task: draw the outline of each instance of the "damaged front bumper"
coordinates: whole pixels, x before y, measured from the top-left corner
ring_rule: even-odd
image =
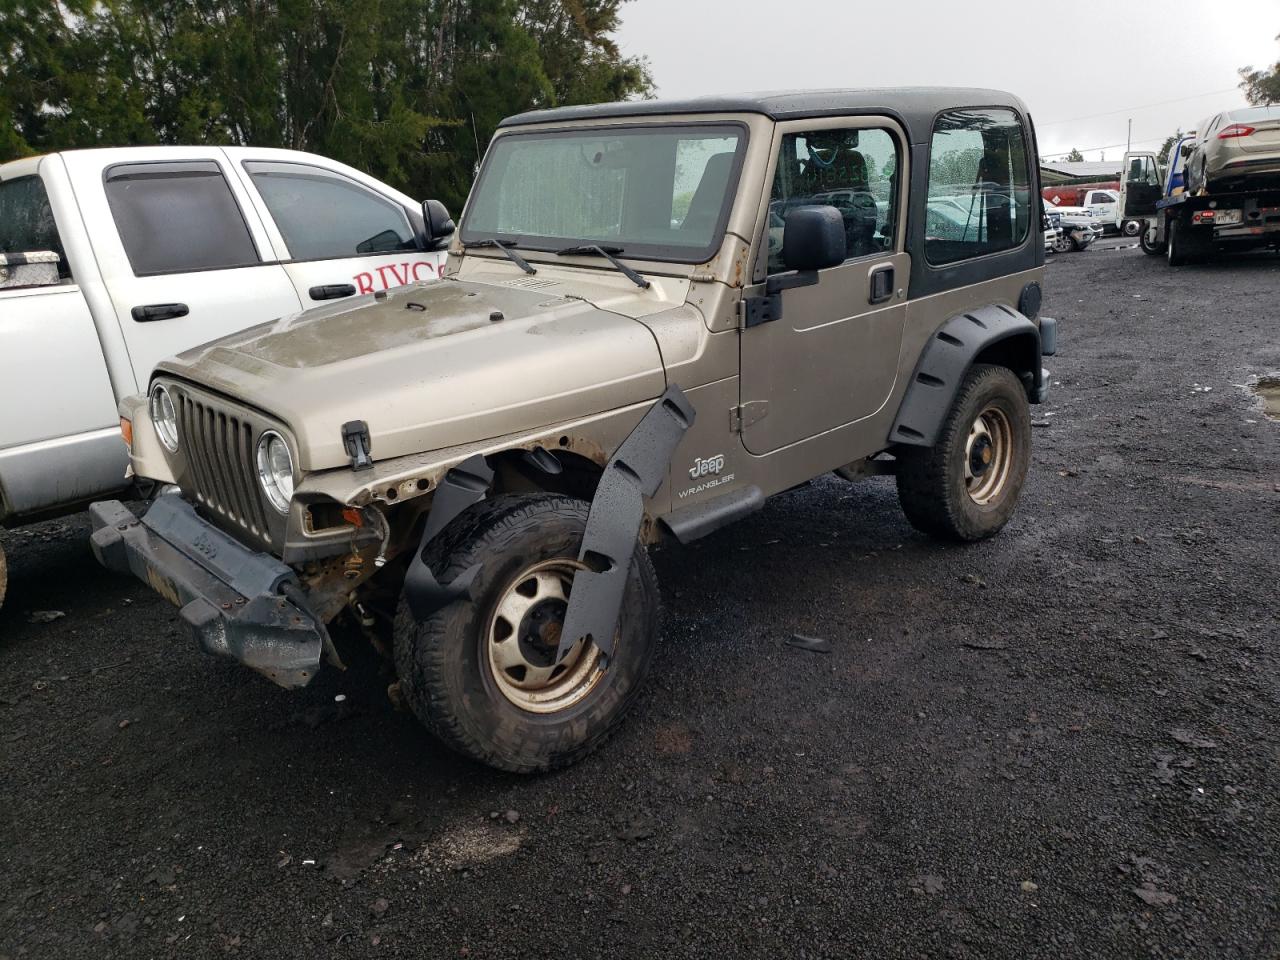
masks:
[[[117,572],[134,574],[175,605],[205,652],[235,659],[288,689],[304,686],[316,675],[328,638],[323,623],[305,606],[294,571],[273,556],[253,551],[198,516],[192,506],[176,493],[160,496],[141,519],[119,501],[97,502],[90,507],[92,552],[102,565]]]

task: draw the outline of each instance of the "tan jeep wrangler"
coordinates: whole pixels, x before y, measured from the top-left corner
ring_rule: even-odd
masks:
[[[116,501],[95,504],[93,548],[103,565],[138,575],[175,604],[205,650],[237,659],[287,688],[308,684],[323,662],[342,665],[328,626],[344,616],[393,651],[401,696],[427,727],[455,750],[508,771],[540,771],[572,762],[602,743],[637,695],[658,643],[659,589],[645,548],[664,539],[687,543],[760,508],[767,498],[832,470],[848,479],[892,472],[909,521],[932,536],[965,541],[993,536],[1011,517],[1029,464],[1029,404],[1044,400],[1055,325],[1038,317],[1043,251],[1034,130],[1019,99],[990,90],[832,91],[563,108],[511,117],[493,138],[457,231],[440,203],[424,204],[427,242],[450,243],[446,279],[327,305],[215,342],[159,365],[148,394],[121,406],[132,427],[134,471],[163,485],[143,518]]]

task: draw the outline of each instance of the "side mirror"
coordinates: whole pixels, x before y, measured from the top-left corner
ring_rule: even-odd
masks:
[[[425,230],[425,237],[429,246],[433,246],[453,234],[455,230],[455,224],[444,204],[437,200],[429,199],[422,203],[422,212]]]
[[[843,263],[847,252],[844,220],[839,210],[832,206],[804,206],[793,209],[786,215],[782,248],[782,260],[788,269],[804,272],[826,269]]]

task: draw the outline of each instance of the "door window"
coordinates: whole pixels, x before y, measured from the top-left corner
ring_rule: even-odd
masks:
[[[104,175],[107,200],[134,273],[139,276],[250,266],[261,262],[243,215],[216,161],[165,162],[120,164],[108,168]]]
[[[320,168],[298,163],[246,162],[245,166],[277,224],[294,260],[338,259],[360,255],[418,249],[415,233],[403,208],[350,179]]]
[[[1032,212],[1031,173],[1023,128],[1016,113],[1006,109],[965,109],[943,112],[935,122],[931,143],[924,247],[928,263],[939,265],[1019,247],[1026,238]]]
[[[1158,186],[1160,180],[1154,156],[1147,154],[1131,157],[1126,180],[1131,185]]]
[[[788,269],[782,261],[782,237],[788,213],[798,207],[818,205],[836,207],[844,221],[848,259],[884,253],[894,247],[894,225],[897,221],[897,175],[899,163],[897,140],[888,130],[880,128],[859,129],[825,129],[786,134],[782,140],[770,200],[767,222],[769,272],[778,273]]]
[[[64,279],[70,278],[70,271],[43,182],[35,175],[0,182],[0,252],[11,253],[51,251],[59,255],[59,276]]]

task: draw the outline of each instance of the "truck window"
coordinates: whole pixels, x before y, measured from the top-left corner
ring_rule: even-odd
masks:
[[[934,266],[1019,247],[1027,237],[1031,211],[1031,174],[1023,129],[1016,112],[1006,109],[964,109],[945,112],[935,121],[931,142],[924,246],[927,261]]]
[[[33,175],[0,182],[0,253],[15,253],[51,251],[59,255],[58,269],[60,278],[69,279],[70,271],[43,182],[39,177]]]
[[[259,264],[260,260],[245,220],[216,161],[176,161],[166,162],[117,164],[107,169],[104,175],[107,200],[135,276],[156,274],[240,267]]]
[[[251,161],[244,164],[277,224],[294,260],[345,258],[358,255],[417,249],[416,237],[405,212],[399,205],[340,175],[307,164]]]
[[[893,225],[896,221],[898,149],[897,141],[886,128],[863,129],[825,129],[786,134],[782,139],[770,200],[768,220],[769,272],[776,273],[787,269],[781,258],[782,234],[788,212],[800,206],[820,205],[836,207],[844,220],[848,259],[882,253],[894,246]]]

